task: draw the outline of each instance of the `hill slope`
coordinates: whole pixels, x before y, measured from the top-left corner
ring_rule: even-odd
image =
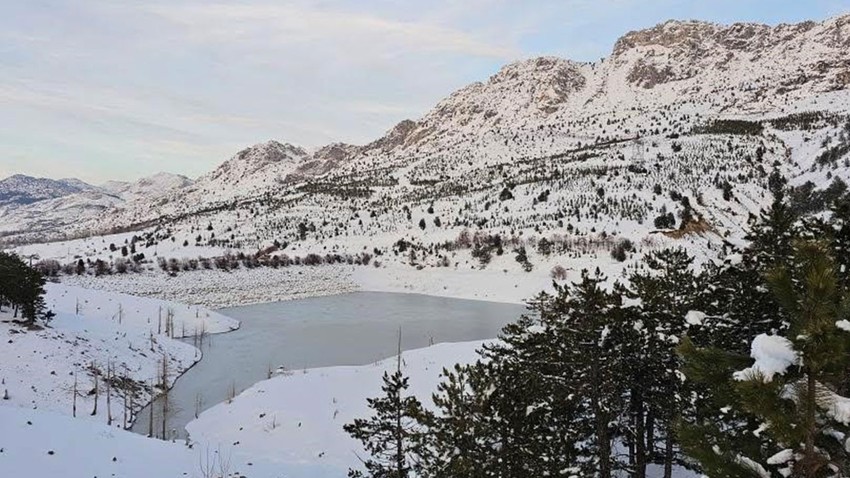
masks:
[[[464,261],[445,243],[455,243],[465,230],[480,237],[498,236],[512,244],[537,250],[540,238],[556,244],[554,255],[591,254],[614,247],[622,238],[646,247],[684,235],[698,238],[709,256],[725,241],[741,239],[748,218],[769,202],[768,176],[775,170],[797,185],[811,182],[813,188],[827,188],[834,180],[850,180],[850,169],[844,166],[850,146],[850,14],[820,22],[776,26],[670,21],[646,30],[627,33],[617,41],[610,56],[593,64],[550,57],[527,59],[506,66],[486,81],[472,84],[451,94],[420,119],[402,121],[382,137],[364,146],[336,144],[312,152],[273,140],[242,151],[194,183],[163,194],[115,204],[90,219],[66,223],[63,230],[42,229],[38,238],[102,234],[117,231],[135,230],[149,248],[170,241],[164,253],[187,257],[205,247],[255,251],[279,242],[291,254],[374,251],[404,263],[427,266]],[[6,233],[15,240],[33,240],[32,230],[8,228]],[[104,250],[92,246],[85,254],[104,255]]]

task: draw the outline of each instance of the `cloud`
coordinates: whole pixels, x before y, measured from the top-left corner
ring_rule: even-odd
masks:
[[[428,52],[442,52],[507,59],[518,55],[516,48],[490,38],[481,38],[456,28],[423,22],[399,20],[373,14],[349,11],[338,8],[329,8],[316,3],[307,4],[288,2],[281,4],[268,4],[258,5],[221,3],[217,4],[163,5],[144,6],[140,8],[180,26],[194,42],[227,45],[240,42],[271,49],[302,46],[314,47],[321,43],[332,43],[347,50],[358,50],[364,46],[369,47],[358,52],[365,57],[378,54],[395,56],[405,53]]]
[[[680,0],[560,0],[357,0],[150,0],[142,3],[130,0],[44,0],[36,2],[7,2],[0,17],[0,140],[0,174],[15,172],[107,179],[129,179],[161,170],[196,175],[211,169],[244,146],[272,138],[314,148],[335,140],[363,144],[377,138],[402,119],[419,117],[449,93],[474,81],[485,80],[507,62],[540,55],[556,55],[579,60],[595,60],[608,53],[615,39],[629,30],[646,27],[672,17],[725,21],[729,19],[791,21],[841,10],[834,0],[811,0],[684,2]]]

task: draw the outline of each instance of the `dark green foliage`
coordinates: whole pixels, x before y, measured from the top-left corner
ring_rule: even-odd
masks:
[[[31,325],[40,317],[48,320],[52,317],[52,313],[44,311],[44,300],[43,300],[45,280],[42,274],[37,270],[29,266],[20,258],[16,255],[0,251],[0,309],[4,305],[10,305],[14,310],[14,317],[21,316],[23,323]]]
[[[655,218],[654,222],[654,226],[658,229],[669,229],[675,227],[675,216],[671,213],[664,213]]]
[[[759,135],[763,132],[764,126],[759,122],[740,120],[715,120],[707,125],[693,129],[695,134],[723,134],[746,135]]]
[[[541,255],[548,256],[552,253],[552,242],[545,238],[541,238],[538,242],[537,247],[538,251]]]
[[[425,415],[420,402],[414,396],[404,395],[409,386],[408,379],[401,371],[401,356],[397,370],[391,374],[384,372],[382,389],[383,396],[367,400],[370,409],[374,410],[374,415],[367,419],[358,418],[343,427],[349,435],[361,442],[370,457],[363,461],[367,476],[377,478],[404,478],[410,476],[417,476],[421,470],[423,449],[422,445],[426,437],[422,423]],[[360,470],[349,470],[349,476],[364,476]]]
[[[632,251],[634,247],[632,241],[625,239],[618,242],[611,251],[611,257],[620,262],[624,262],[627,258],[627,254]]]
[[[789,201],[794,213],[798,216],[806,215],[819,212],[830,209],[834,204],[842,199],[846,194],[848,189],[846,183],[839,178],[836,177],[828,187],[821,190],[817,190],[812,182],[809,181],[797,187],[791,188],[788,190]]]
[[[682,426],[682,432],[686,448],[711,476],[761,476],[742,456],[766,468],[772,477],[792,475],[809,478],[848,476],[850,461],[843,436],[850,431],[846,423],[829,414],[836,400],[847,400],[838,395],[847,393],[847,373],[850,368],[850,335],[836,327],[836,322],[850,316],[850,300],[840,284],[839,274],[826,243],[796,241],[789,259],[767,274],[767,282],[788,321],[785,340],[799,358],[782,372],[769,377],[756,370],[734,373],[752,363],[745,356],[716,347],[698,347],[688,340],[680,348],[685,360],[683,371],[690,380],[705,387],[704,400],[714,406],[721,406],[727,412],[721,417],[708,413],[695,423]],[[783,461],[769,459],[784,449],[790,455]],[[757,424],[770,424],[756,431]]]
[[[839,159],[844,157],[850,153],[850,140],[845,139],[838,144],[827,149],[815,158],[816,164],[823,166],[836,164]]]
[[[769,120],[770,125],[777,129],[785,131],[798,130],[802,130],[807,131],[821,128],[829,124],[834,127],[838,126],[842,119],[841,116],[831,113],[820,111],[806,112],[796,113],[775,119]]]
[[[621,351],[625,321],[619,292],[607,292],[601,285],[605,278],[598,273],[590,274],[585,271],[580,282],[570,288],[558,287],[556,296],[542,294],[528,302],[532,313],[505,327],[500,342],[486,345],[481,353],[485,361],[444,372],[444,380],[433,400],[439,409],[429,422],[436,452],[429,463],[427,476],[443,477],[470,476],[494,477],[557,476],[567,472],[573,475],[610,477],[625,465],[614,452],[614,444],[620,432],[617,422],[622,409],[625,385],[622,372],[625,363]]]
[[[675,424],[682,416],[685,405],[681,399],[689,392],[678,376],[679,360],[675,348],[686,329],[685,316],[689,311],[701,308],[703,290],[702,277],[695,274],[692,269],[693,258],[683,249],[667,249],[646,255],[644,261],[647,271],[630,276],[630,296],[640,301],[639,316],[642,331],[640,335],[644,357],[642,363],[644,377],[642,382],[634,382],[633,395],[639,395],[644,402],[645,446],[652,456],[657,456],[665,468],[665,476],[669,476],[672,465],[682,457],[676,446]]]
[[[515,250],[516,256],[515,258],[517,262],[521,264],[523,268],[526,272],[530,272],[533,268],[533,266],[529,261],[525,247],[520,247]]]

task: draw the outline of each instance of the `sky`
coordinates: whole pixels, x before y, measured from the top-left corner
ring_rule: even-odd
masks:
[[[0,0],[0,177],[18,173],[52,178],[75,177],[97,184],[111,179],[131,180],[162,171],[199,176],[251,144],[273,139],[311,148],[338,141],[361,145],[377,138],[403,119],[420,117],[445,96],[471,82],[485,80],[509,62],[546,54],[582,61],[593,61],[609,54],[615,40],[628,31],[649,27],[669,19],[694,19],[726,23],[743,21],[773,24],[823,19],[850,11],[850,0],[512,0],[264,0],[250,1]]]

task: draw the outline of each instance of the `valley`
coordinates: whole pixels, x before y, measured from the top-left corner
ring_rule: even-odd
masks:
[[[38,178],[17,174],[0,181],[0,251],[39,272],[46,281],[39,321],[23,324],[17,303],[0,290],[0,377],[5,395],[0,407],[0,432],[0,475],[55,476],[71,466],[76,476],[339,477],[379,455],[352,431],[382,403],[374,396],[386,391],[390,405],[401,403],[400,392],[412,397],[404,417],[419,448],[409,454],[437,468],[414,470],[410,476],[461,477],[504,449],[513,453],[488,464],[488,476],[585,476],[610,461],[607,477],[691,478],[727,465],[761,478],[792,475],[779,453],[798,446],[760,435],[770,428],[761,408],[740,410],[706,391],[704,363],[725,367],[766,387],[746,397],[780,393],[770,412],[794,402],[773,388],[761,360],[771,362],[785,379],[805,366],[785,342],[762,351],[754,339],[794,331],[796,317],[771,298],[775,265],[794,264],[793,274],[834,255],[821,272],[839,285],[816,290],[843,290],[847,270],[845,205],[850,175],[850,14],[824,20],[774,26],[673,20],[623,35],[604,59],[585,63],[551,56],[522,59],[447,96],[419,119],[401,121],[382,136],[362,145],[334,143],[312,149],[273,139],[245,148],[197,179],[165,172],[131,182]],[[842,386],[822,386],[836,397],[820,412],[833,427],[824,435],[850,451]],[[819,328],[843,352],[843,310],[836,304]],[[673,428],[675,423],[704,417],[731,430]],[[719,459],[691,445],[703,433]],[[728,450],[744,441],[753,457]],[[781,290],[789,298],[804,278]],[[698,355],[723,349],[735,357]],[[717,390],[745,393],[724,382]],[[0,273],[10,291],[15,279]]]

